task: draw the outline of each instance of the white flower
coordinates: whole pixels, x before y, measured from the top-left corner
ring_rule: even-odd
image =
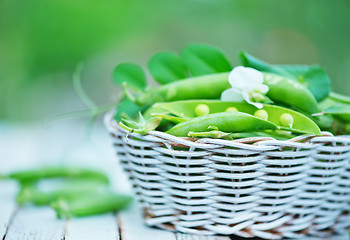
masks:
[[[269,89],[268,86],[263,84],[263,75],[261,72],[249,67],[238,66],[233,69],[230,73],[228,79],[232,87],[232,88],[226,90],[222,93],[221,98],[222,101],[231,101],[238,102],[245,101],[255,106],[259,109],[263,107],[262,103],[265,99],[265,96]]]

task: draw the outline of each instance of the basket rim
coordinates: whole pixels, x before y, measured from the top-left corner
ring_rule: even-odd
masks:
[[[251,137],[231,140],[210,138],[177,137],[167,133],[155,130],[151,131],[145,135],[141,135],[137,133],[131,132],[120,127],[117,122],[114,118],[115,110],[109,110],[104,116],[104,124],[109,131],[112,132],[119,131],[134,137],[148,139],[149,141],[153,141],[160,142],[159,139],[167,140],[171,142],[182,143],[187,146],[200,147],[200,145],[208,147],[209,146],[215,148],[222,144],[229,145],[238,146],[236,145],[242,146],[247,145],[251,146],[258,145],[259,148],[264,147],[268,147],[272,145],[283,145],[290,144],[296,148],[300,144],[299,148],[305,146],[305,144],[314,145],[327,141],[331,142],[336,141],[341,141],[350,143],[350,135],[338,135],[334,136],[332,133],[325,131],[321,131],[322,135],[320,136],[312,134],[306,134],[295,137],[291,139],[285,140],[278,140],[272,137]]]

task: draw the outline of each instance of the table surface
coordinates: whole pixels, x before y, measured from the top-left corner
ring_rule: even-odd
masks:
[[[0,124],[0,175],[13,171],[43,166],[63,164],[97,168],[103,170],[112,178],[112,188],[121,193],[132,194],[127,178],[117,163],[114,150],[107,132],[101,124],[97,124],[88,132],[84,123],[76,120],[65,120],[45,127],[39,126],[17,126],[6,124]],[[130,208],[116,214],[109,214],[66,220],[57,219],[53,210],[48,207],[42,207],[30,206],[18,207],[15,202],[15,198],[18,188],[15,182],[7,181],[0,181],[0,239],[5,240],[55,240],[87,240],[92,239],[115,240],[142,240],[146,239],[159,240],[225,240],[244,239],[234,236],[200,236],[170,232],[148,227],[143,223],[141,210],[135,201]],[[349,240],[348,236],[335,237],[334,240]]]

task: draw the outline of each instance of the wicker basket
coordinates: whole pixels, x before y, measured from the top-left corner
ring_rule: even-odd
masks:
[[[305,236],[315,236],[319,239],[338,234],[344,234],[350,226],[350,136],[299,137],[288,141],[281,141],[270,138],[249,138],[231,141],[218,139],[194,139],[177,137],[161,132],[153,131],[144,136],[128,132],[117,125],[110,112],[105,118],[106,125],[112,136],[117,155],[123,167],[128,174],[139,201],[144,210],[147,225],[189,233],[209,235],[219,234],[228,235],[233,234],[245,237],[259,237],[267,239],[296,238],[305,238]]]

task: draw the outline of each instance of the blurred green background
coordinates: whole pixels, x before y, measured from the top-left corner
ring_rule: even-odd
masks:
[[[111,72],[115,65],[125,61],[138,63],[145,67],[150,55],[162,50],[180,51],[185,45],[195,42],[211,44],[223,49],[233,64],[238,64],[237,53],[243,48],[253,55],[272,63],[290,63],[311,64],[318,63],[326,68],[332,80],[333,90],[350,96],[350,13],[350,0],[297,0],[291,1],[269,0],[262,1],[244,0],[152,0],[146,1],[126,0],[33,0],[29,1],[17,0],[0,0],[0,121],[30,122],[42,121],[55,115],[87,108],[73,88],[72,73],[79,63],[84,63],[81,77],[82,85],[88,95],[99,105],[105,105],[116,101],[120,90],[111,83]]]

